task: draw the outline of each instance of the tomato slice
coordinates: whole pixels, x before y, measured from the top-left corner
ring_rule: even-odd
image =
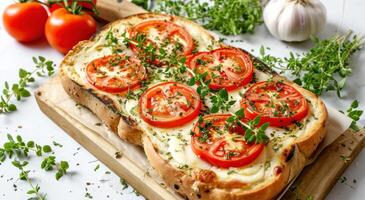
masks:
[[[245,53],[237,49],[232,49],[223,48],[215,50],[208,52],[201,52],[193,56],[189,59],[187,63],[189,67],[197,73],[201,74],[207,72],[208,74],[206,78],[207,79],[211,80],[209,87],[214,90],[219,90],[224,88],[228,91],[234,90],[240,87],[245,85],[251,81],[253,77],[253,65],[251,60],[249,56]]]
[[[293,87],[289,85],[282,82],[272,81],[269,82],[265,81],[264,82],[260,82],[253,85],[245,92],[241,101],[241,105],[245,111],[245,116],[250,119],[253,119],[260,114],[261,118],[261,123],[269,122],[271,126],[281,127],[289,125],[302,119],[308,114],[309,109],[307,101],[303,95]]]
[[[87,76],[87,81],[95,87],[100,90],[111,93],[120,93],[128,91],[128,90],[137,88],[142,80],[146,77],[146,72],[145,68],[141,65],[139,60],[133,57],[129,57],[123,54],[114,54],[95,59],[88,64],[86,68]]]
[[[264,147],[264,144],[254,144],[256,143],[248,144],[244,139],[244,135],[245,131],[239,127],[227,127],[225,126],[227,118],[232,115],[227,114],[210,115],[203,117],[203,122],[196,124],[193,130],[192,141],[192,149],[194,153],[202,159],[213,165],[221,168],[240,167],[250,164],[260,155]]]
[[[130,31],[130,35],[133,41],[139,35],[144,35],[146,40],[144,46],[151,44],[159,51],[158,49],[163,48],[167,54],[172,53],[173,49],[174,49],[176,44],[180,44],[180,48],[177,51],[177,53],[185,56],[191,54],[192,50],[193,50],[194,46],[193,40],[190,34],[182,27],[173,23],[167,21],[157,20],[149,20],[136,25],[136,26],[132,27]],[[137,47],[137,45],[131,44],[131,49],[136,53],[140,52],[140,48]],[[158,64],[159,63],[157,59],[153,63]],[[157,53],[158,55],[161,53]]]
[[[158,84],[149,89],[141,96],[139,104],[140,108],[140,112],[142,119],[150,125],[162,128],[169,128],[181,126],[191,121],[199,114],[201,106],[201,102],[199,96],[196,91],[187,86],[186,85],[174,82],[164,82],[159,84]]]

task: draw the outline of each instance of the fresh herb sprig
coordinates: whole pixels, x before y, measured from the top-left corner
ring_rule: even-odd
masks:
[[[0,148],[0,162],[4,162],[7,159],[12,159],[14,156],[18,159],[30,158],[29,157],[30,152],[34,152],[35,156],[41,157],[45,154],[49,154],[53,152],[50,145],[40,145],[31,140],[29,141],[23,141],[22,136],[18,135],[14,138],[11,134],[7,134],[8,141],[3,144],[3,148]],[[41,163],[41,168],[45,170],[45,171],[49,171],[57,167],[57,173],[55,175],[57,181],[66,173],[69,167],[67,161],[60,161],[59,163],[55,161],[56,156],[46,156]]]
[[[50,146],[48,145],[40,146],[42,145],[37,144],[33,141],[31,140],[27,142],[23,141],[22,137],[19,135],[17,135],[14,140],[13,135],[7,134],[7,137],[8,141],[3,144],[3,148],[0,148],[0,162],[4,162],[7,158],[11,159],[15,156],[19,158],[26,157],[28,157],[30,152],[34,152],[38,157],[40,157],[45,153],[50,153],[52,150]]]
[[[294,78],[294,82],[313,92],[318,95],[320,95],[327,91],[335,90],[338,96],[341,96],[340,92],[344,88],[347,78],[351,74],[352,70],[349,64],[351,56],[361,48],[364,42],[364,37],[359,38],[357,35],[352,36],[352,32],[348,32],[343,35],[335,35],[327,39],[321,40],[317,38],[313,38],[314,43],[314,47],[302,55],[291,52],[289,57],[281,58],[270,55],[265,53],[265,48],[261,46],[260,53],[261,58],[270,68],[277,69],[282,73],[289,72]]]
[[[5,82],[4,87],[2,91],[2,95],[0,97],[0,113],[8,113],[18,110],[15,104],[10,101],[14,98],[18,101],[31,96],[31,93],[26,88],[29,83],[35,82],[35,74],[39,77],[46,76],[51,76],[55,73],[53,61],[48,60],[41,56],[37,57],[33,57],[33,62],[35,65],[35,69],[28,71],[24,69],[20,68],[19,71],[19,79],[18,83],[13,84],[10,86],[8,82]]]
[[[67,161],[60,161],[60,163],[56,163],[56,157],[54,156],[49,156],[45,158],[44,158],[42,162],[41,163],[41,168],[45,170],[46,171],[50,171],[56,168],[57,170],[56,174],[55,175],[56,180],[58,180],[65,175],[69,167],[69,165]]]
[[[360,129],[357,124],[357,123],[362,115],[364,111],[359,109],[358,110],[359,102],[356,100],[354,100],[351,104],[350,108],[346,111],[348,116],[352,119],[352,124],[351,122],[350,128],[355,131],[359,131]]]
[[[186,69],[192,76],[187,82],[189,86],[194,86],[197,82],[198,84],[196,91],[204,101],[207,96],[211,97],[210,98],[210,103],[211,101],[212,105],[209,110],[210,113],[217,113],[220,111],[228,111],[231,106],[235,104],[236,101],[231,99],[228,94],[227,90],[223,88],[218,91],[214,91],[209,88],[210,80],[210,79],[205,80],[208,75],[209,74],[206,72],[201,74],[197,74],[192,70],[190,68],[186,68]]]
[[[23,161],[23,162],[17,160],[13,160],[12,163],[13,165],[21,171],[19,175],[19,179],[27,182],[31,188],[31,189],[27,191],[27,194],[32,195],[32,197],[28,199],[35,200],[44,200],[46,199],[46,195],[41,193],[40,191],[40,187],[38,184],[36,185],[35,186],[29,177],[29,170],[25,170],[24,167],[28,165],[28,163],[27,161]]]
[[[40,192],[40,185],[34,185],[32,181],[29,177],[30,170],[25,170],[25,166],[28,166],[28,161],[20,161],[20,159],[29,159],[29,155],[32,151],[36,156],[41,157],[46,154],[46,155],[52,153],[52,148],[48,145],[40,145],[31,140],[29,141],[24,141],[22,137],[18,134],[15,138],[11,135],[7,134],[8,141],[4,143],[2,148],[0,148],[0,163],[2,163],[8,159],[12,159],[12,164],[20,170],[19,179],[27,182],[31,188],[27,193],[28,194],[33,196],[29,199],[40,200],[45,200],[46,196]],[[69,167],[69,165],[67,161],[56,162],[55,156],[46,156],[41,163],[41,168],[47,171],[54,170],[52,169],[57,168],[57,171],[55,175],[57,181],[64,175],[65,175]]]
[[[245,140],[249,143],[263,144],[267,144],[269,141],[269,137],[265,134],[265,130],[269,127],[269,123],[265,123],[259,126],[260,120],[260,116],[255,117],[254,119],[247,122],[247,123],[242,121],[242,120],[245,116],[244,111],[243,109],[240,109],[234,113],[231,113],[232,116],[228,117],[226,121],[226,126],[227,128],[239,125],[240,126],[245,130]]]
[[[158,2],[156,11],[185,17],[198,22],[208,29],[212,30],[216,30],[225,35],[236,35],[242,33],[252,33],[256,27],[262,23],[262,8],[259,0],[214,0],[209,3],[198,0],[191,0],[187,1],[181,0],[160,0]]]

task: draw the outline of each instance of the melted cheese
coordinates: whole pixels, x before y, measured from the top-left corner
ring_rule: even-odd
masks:
[[[246,166],[238,168],[222,169],[213,166],[196,156],[192,150],[190,143],[191,139],[190,132],[197,120],[197,118],[181,127],[166,129],[151,126],[143,121],[140,117],[138,111],[138,100],[128,100],[124,97],[109,94],[102,91],[96,91],[99,93],[107,96],[117,103],[121,112],[133,118],[143,132],[149,136],[152,142],[157,148],[162,157],[175,167],[184,170],[188,170],[192,168],[209,169],[215,172],[220,180],[226,181],[230,181],[234,180],[248,183],[253,187],[268,178],[273,177],[274,167],[280,164],[280,157],[282,149],[293,141],[295,137],[299,137],[305,132],[297,128],[290,132],[283,129],[270,127],[266,130],[266,134],[270,137],[271,141],[265,148],[264,152],[252,163]],[[81,84],[91,88],[86,79],[85,70],[86,65],[91,61],[96,58],[112,54],[111,49],[103,46],[106,44],[105,38],[106,30],[96,38],[94,43],[89,43],[80,53],[76,55],[72,63],[74,67],[68,68],[76,71],[70,71],[72,77]],[[211,47],[218,48],[218,45],[212,41],[210,37],[200,32],[197,28],[190,24],[185,23],[177,20],[177,24],[185,27],[197,42],[199,51],[206,51]],[[128,26],[141,22],[141,19],[132,19],[131,23],[123,23],[111,28],[118,38],[124,32]],[[244,93],[248,86],[228,94],[237,102],[230,108],[230,112],[237,111],[240,107],[239,102],[241,98],[239,93]],[[315,120],[313,120],[318,113],[313,112],[311,115],[302,121],[303,126],[313,126]],[[268,80],[270,76],[258,70],[255,70],[255,78],[259,81]],[[211,104],[208,97],[205,103],[209,106]],[[126,47],[122,46],[126,53],[130,54]],[[313,105],[310,104],[311,110],[314,111]],[[149,87],[153,86],[157,82],[153,82]]]

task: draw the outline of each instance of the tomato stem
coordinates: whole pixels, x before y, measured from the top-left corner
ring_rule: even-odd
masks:
[[[77,15],[83,14],[82,10],[91,11],[95,14],[98,15],[99,15],[99,13],[96,8],[96,6],[92,0],[72,0],[71,4],[70,2],[69,4],[69,0],[48,0],[48,6],[49,6],[53,4],[57,4],[65,8],[69,13]],[[82,6],[77,3],[83,3],[81,2],[88,3],[92,6],[92,9],[89,9]]]

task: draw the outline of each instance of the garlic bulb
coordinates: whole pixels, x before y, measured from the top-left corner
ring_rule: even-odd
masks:
[[[308,39],[312,35],[317,35],[322,29],[325,25],[326,19],[326,10],[323,4],[318,0],[271,0],[266,6],[264,10],[264,21],[270,33],[281,40],[290,42],[295,41],[303,41]]]

